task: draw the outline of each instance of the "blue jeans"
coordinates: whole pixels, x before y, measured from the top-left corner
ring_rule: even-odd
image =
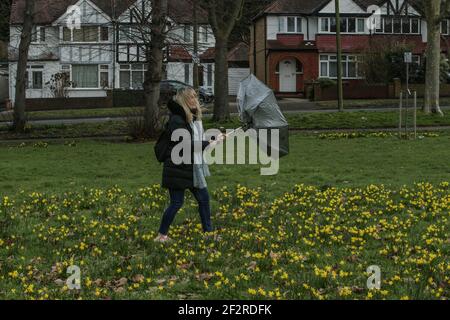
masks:
[[[175,217],[177,213],[182,207],[184,202],[185,190],[169,189],[170,199],[170,205],[164,213],[159,231],[159,233],[163,235],[167,235],[170,227],[173,222]],[[199,212],[204,233],[213,231],[211,220],[210,197],[207,188],[201,189],[194,188],[190,190],[194,196],[198,203],[199,207]]]

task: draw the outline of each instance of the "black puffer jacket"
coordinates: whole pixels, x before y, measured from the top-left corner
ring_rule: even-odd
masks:
[[[162,181],[162,187],[169,189],[190,189],[194,187],[193,180],[193,164],[192,166],[193,158],[193,134],[192,129],[186,118],[186,114],[183,108],[176,102],[171,99],[168,103],[168,109],[170,110],[171,114],[168,124],[169,133],[171,137],[173,132],[179,129],[184,129],[189,131],[191,138],[191,148],[192,152],[191,156],[191,160],[189,164],[183,164],[177,165],[172,162],[171,157],[172,150],[182,139],[176,142],[170,141],[169,148],[168,157],[164,163]],[[203,151],[210,143],[206,141],[202,142]]]

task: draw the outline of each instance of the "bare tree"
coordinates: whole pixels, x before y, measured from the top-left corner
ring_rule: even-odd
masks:
[[[216,40],[215,51],[215,99],[213,121],[227,120],[230,116],[229,112],[228,85],[228,46],[231,33],[237,22],[241,18],[244,6],[244,0],[202,0],[202,5],[208,12],[209,22],[211,26]]]
[[[26,72],[28,59],[28,55],[32,37],[35,9],[35,0],[26,0],[24,10],[24,17],[19,48],[19,53],[17,66],[15,99],[14,112],[13,130],[17,132],[22,132],[25,130],[26,120],[25,110],[26,98],[26,85],[27,81],[26,76]]]
[[[144,129],[149,137],[155,137],[159,130],[158,122],[160,118],[159,113],[160,85],[163,75],[163,67],[167,20],[168,6],[168,0],[151,0],[152,7],[151,14],[150,35],[151,41],[146,47],[146,56],[148,63],[148,70],[144,84],[144,91],[146,104],[144,114]]]
[[[450,14],[450,0],[418,0],[417,2],[423,13],[427,23],[427,43],[426,56],[427,58],[425,88],[425,95],[423,111],[426,113],[437,113],[443,115],[439,102],[440,90],[440,75],[441,53],[441,39],[440,35],[441,31],[440,27],[442,20]]]

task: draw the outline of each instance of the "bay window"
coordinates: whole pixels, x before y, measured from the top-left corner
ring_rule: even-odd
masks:
[[[119,72],[120,80],[120,87],[124,89],[143,89],[143,84],[145,80],[145,76],[147,72],[147,65],[143,64],[120,64],[120,74]]]
[[[351,55],[342,55],[342,72],[343,78],[350,79],[355,79],[363,77],[361,63],[361,59],[359,56]],[[327,78],[337,78],[337,55],[320,55],[319,67],[319,71],[320,77]]]
[[[99,72],[98,65],[72,65],[72,82],[74,88],[99,88]]]

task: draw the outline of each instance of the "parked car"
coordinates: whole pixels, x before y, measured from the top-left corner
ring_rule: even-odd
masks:
[[[172,80],[163,80],[161,83],[161,102],[166,103],[170,99],[176,94],[178,90],[188,87],[193,87],[183,82]],[[203,88],[199,88],[199,99],[201,104],[204,105],[210,103],[214,101],[214,95],[210,92]]]

